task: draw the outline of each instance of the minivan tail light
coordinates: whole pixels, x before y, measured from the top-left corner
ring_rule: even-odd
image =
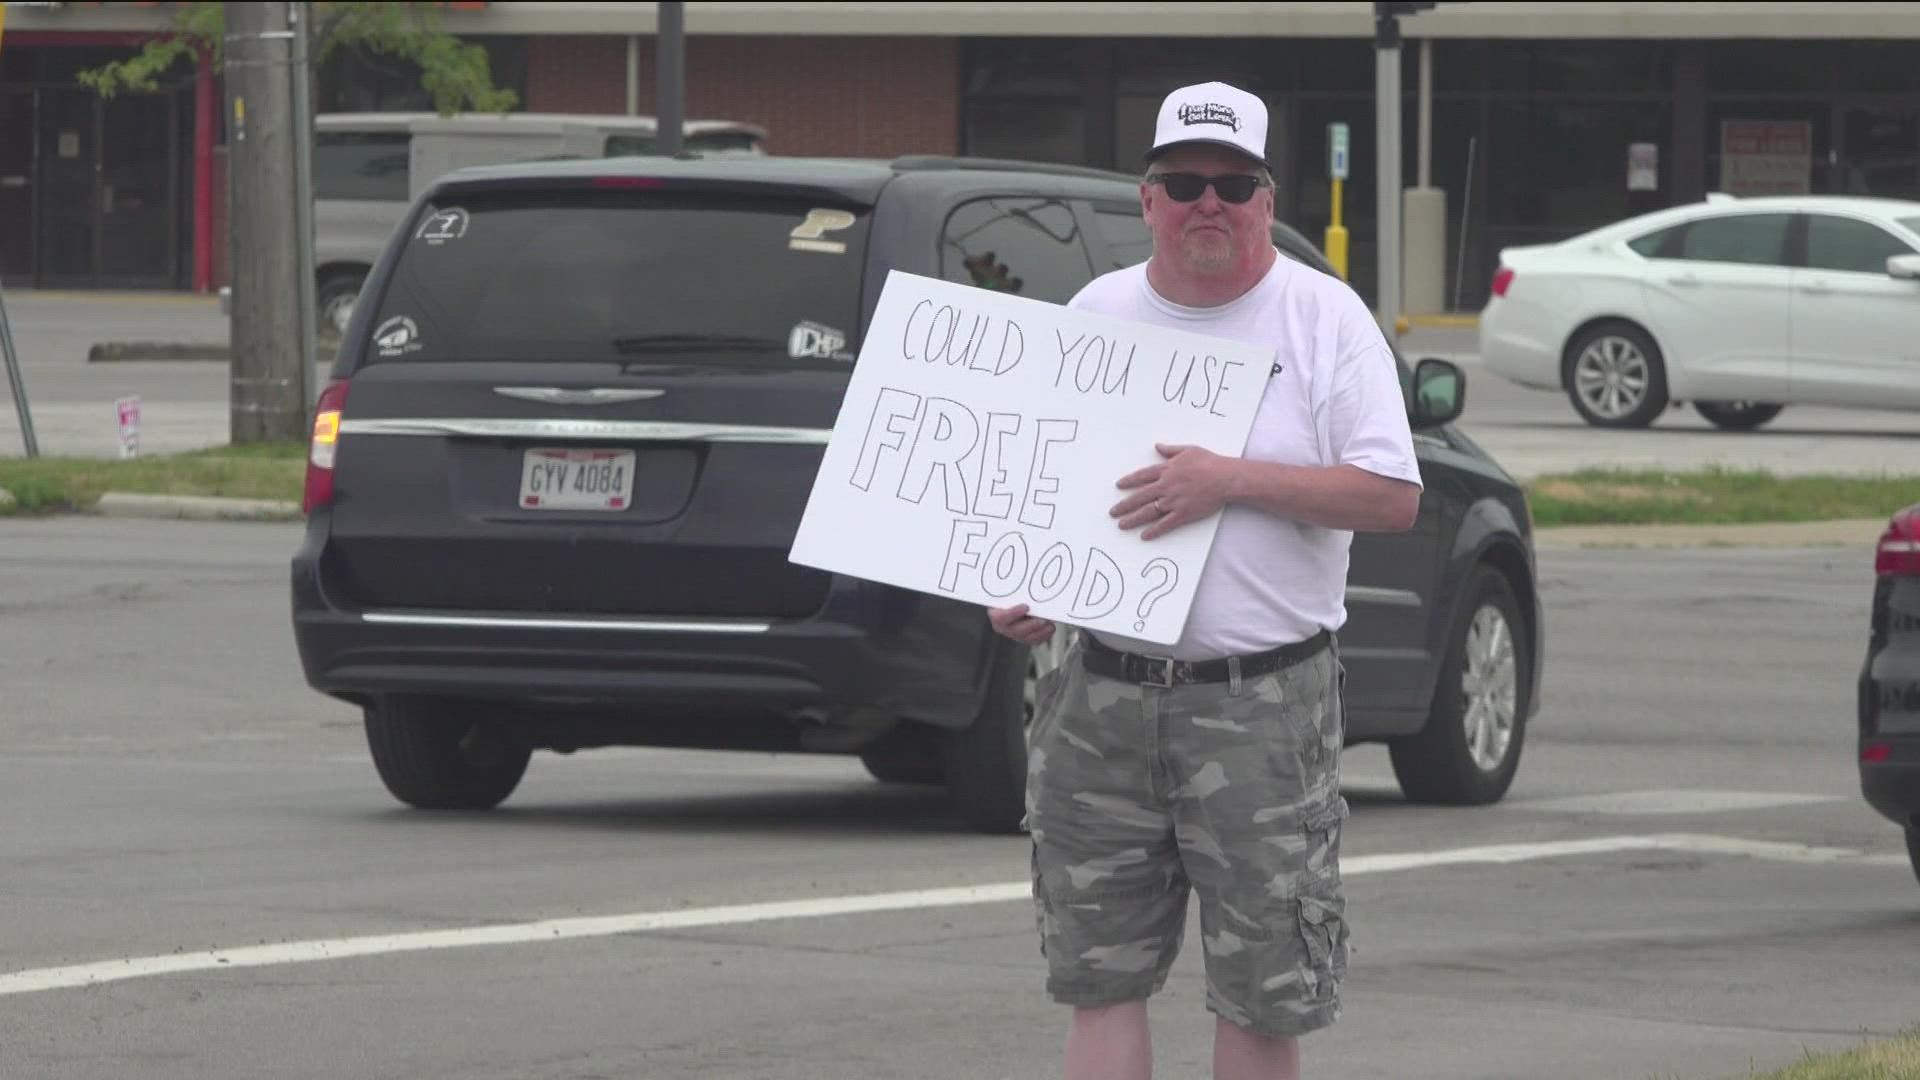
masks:
[[[1920,507],[1915,507],[1894,516],[1878,542],[1875,561],[1875,573],[1880,576],[1920,576]]]
[[[302,514],[310,514],[313,510],[330,505],[334,496],[334,469],[341,422],[348,386],[347,381],[332,381],[320,394],[316,405],[308,458],[302,505]]]
[[[1505,297],[1511,284],[1516,276],[1513,269],[1506,267],[1501,267],[1493,277],[1491,285],[1492,294],[1496,297]]]

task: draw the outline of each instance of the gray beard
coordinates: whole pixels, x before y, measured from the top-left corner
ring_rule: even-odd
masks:
[[[1231,268],[1235,261],[1234,245],[1230,242],[1212,242],[1201,238],[1189,237],[1182,240],[1183,256],[1190,269],[1202,273],[1216,273]]]

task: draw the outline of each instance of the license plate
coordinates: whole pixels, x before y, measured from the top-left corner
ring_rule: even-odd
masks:
[[[519,502],[522,508],[548,510],[620,511],[630,507],[635,468],[635,452],[628,450],[603,450],[535,448],[525,450]]]

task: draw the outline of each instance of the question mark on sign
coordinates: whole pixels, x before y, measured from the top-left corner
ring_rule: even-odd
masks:
[[[1144,630],[1151,609],[1158,600],[1172,591],[1178,579],[1178,568],[1172,560],[1162,557],[1151,560],[1142,571],[1143,578],[1159,577],[1159,583],[1148,590],[1142,599],[1137,611],[1139,619],[1134,626],[1135,631]]]

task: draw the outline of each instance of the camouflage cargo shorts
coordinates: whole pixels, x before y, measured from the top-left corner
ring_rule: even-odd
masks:
[[[1270,674],[1227,683],[1145,687],[1086,672],[1077,640],[1060,666],[1042,679],[1031,738],[1027,806],[1041,947],[1049,966],[1048,993],[1062,1004],[1094,1006],[1147,998],[1162,987],[1184,939],[1189,892],[1198,900],[1209,1009],[1238,1026],[1267,1035],[1301,1035],[1337,1021],[1350,944],[1338,861],[1341,826],[1349,810],[1339,788],[1344,673],[1335,646]]]

